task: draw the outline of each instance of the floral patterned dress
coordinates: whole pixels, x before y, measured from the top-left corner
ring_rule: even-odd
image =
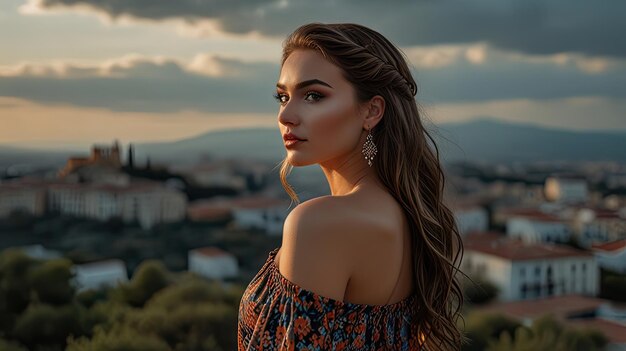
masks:
[[[384,305],[369,305],[338,301],[304,289],[290,281],[281,274],[274,260],[279,248],[275,248],[269,254],[268,259],[246,288],[239,305],[238,324],[238,351],[275,350],[339,350],[420,350],[416,329],[417,322],[414,317],[417,306],[417,295],[414,294],[396,303]]]

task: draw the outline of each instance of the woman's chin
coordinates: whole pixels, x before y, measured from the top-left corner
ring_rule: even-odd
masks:
[[[295,167],[299,167],[308,166],[314,164],[314,163],[297,156],[297,155],[290,154],[288,157],[288,163]]]

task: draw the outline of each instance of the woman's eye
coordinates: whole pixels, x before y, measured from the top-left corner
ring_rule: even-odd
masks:
[[[287,100],[282,99],[288,97],[284,94],[280,93],[276,93],[272,95],[281,105],[286,104]],[[323,99],[323,95],[320,94],[315,92],[308,92],[304,95],[307,99],[309,96],[313,96],[313,101],[319,101],[322,97]]]
[[[284,94],[276,93],[273,95],[276,100],[280,103],[282,104],[286,102],[287,101],[283,101],[282,99],[285,95]]]
[[[314,101],[319,101],[323,96],[321,94],[314,92],[308,92],[304,95],[307,96],[315,96]]]

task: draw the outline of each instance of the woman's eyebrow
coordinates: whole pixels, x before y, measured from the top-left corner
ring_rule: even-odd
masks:
[[[312,79],[310,80],[303,81],[301,82],[296,84],[295,89],[298,90],[307,86],[315,84],[319,84],[332,88],[329,84],[325,82],[318,79]],[[287,90],[285,85],[281,84],[282,83],[277,83],[276,86],[277,87],[284,90]]]

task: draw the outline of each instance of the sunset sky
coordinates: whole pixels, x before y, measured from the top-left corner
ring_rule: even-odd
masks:
[[[417,97],[429,119],[436,123],[466,120],[481,116],[569,129],[626,131],[626,47],[624,43],[626,2],[615,0],[597,2],[577,0],[537,1],[488,0],[466,1],[387,1],[325,0],[311,1],[151,0],[1,0],[0,9],[0,145],[67,148],[86,147],[95,142],[108,143],[117,138],[121,143],[180,139],[215,129],[257,126],[277,127],[276,116],[278,105],[272,96],[278,78],[282,39],[299,25],[310,22],[354,22],[374,28],[398,45],[409,59],[419,88]]]

